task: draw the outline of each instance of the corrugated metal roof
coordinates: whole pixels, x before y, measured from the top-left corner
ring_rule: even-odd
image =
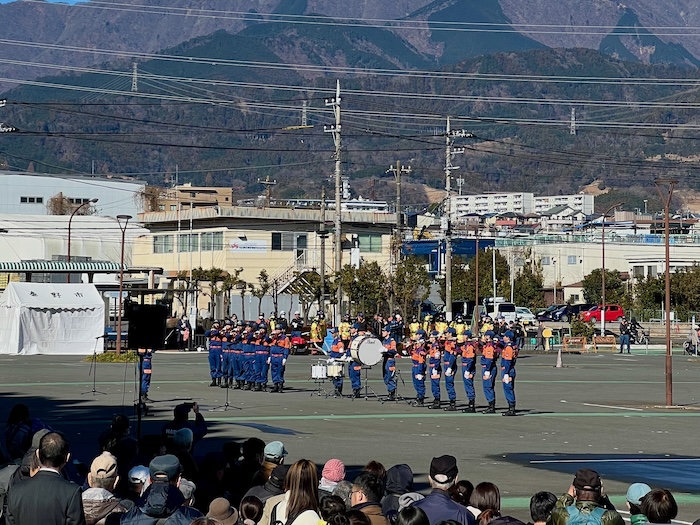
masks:
[[[120,271],[120,264],[108,261],[86,261],[82,262],[78,261],[72,262],[62,261],[30,260],[32,261],[10,262],[0,262],[0,272],[11,273],[41,272],[46,273],[58,272],[103,273],[115,273]],[[123,270],[127,271],[126,266]]]

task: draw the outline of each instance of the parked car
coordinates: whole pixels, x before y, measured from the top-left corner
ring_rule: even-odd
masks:
[[[537,321],[536,317],[533,313],[529,308],[525,307],[516,306],[516,317],[522,321],[523,325],[533,324]]]
[[[585,303],[583,304],[567,304],[556,310],[551,314],[551,320],[556,321],[564,322],[568,322],[572,319],[577,317],[583,312],[588,310],[594,306],[596,306],[592,304]]]
[[[625,315],[623,309],[620,305],[612,304],[605,305],[605,322],[615,322]],[[602,305],[597,305],[580,314],[581,320],[594,323],[601,321],[601,313]]]
[[[551,321],[553,312],[567,305],[563,304],[552,304],[544,310],[540,311],[536,315],[537,320],[547,321]]]

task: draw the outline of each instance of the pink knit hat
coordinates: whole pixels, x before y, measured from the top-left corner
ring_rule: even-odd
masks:
[[[341,460],[337,459],[329,459],[325,464],[322,471],[322,477],[329,481],[334,482],[339,482],[345,479],[345,466]]]

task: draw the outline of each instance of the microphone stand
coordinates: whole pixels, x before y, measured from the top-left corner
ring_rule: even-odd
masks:
[[[92,375],[92,390],[87,392],[83,392],[81,395],[92,393],[93,396],[97,394],[106,395],[106,393],[96,390],[96,380],[97,358],[97,344],[99,340],[104,338],[106,335],[102,335],[95,338],[95,343],[89,373],[89,375]]]

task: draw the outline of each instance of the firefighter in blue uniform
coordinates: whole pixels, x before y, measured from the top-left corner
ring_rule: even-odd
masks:
[[[255,384],[255,371],[256,349],[254,340],[255,334],[249,326],[243,340],[243,373],[245,385],[244,390],[252,390]]]
[[[456,411],[456,399],[455,380],[457,368],[457,353],[456,330],[453,328],[447,328],[445,332],[444,351],[443,353],[442,364],[445,377],[445,385],[448,396],[449,404],[445,410],[450,411]]]
[[[209,343],[209,348],[208,357],[210,369],[211,382],[210,387],[213,387],[221,384],[222,372],[222,341],[221,334],[219,330],[219,323],[214,323],[212,329],[208,331]]]
[[[396,381],[396,359],[397,349],[396,342],[391,334],[391,329],[388,324],[382,330],[382,335],[383,339],[382,344],[384,348],[384,356],[383,377],[388,393],[388,400],[392,401],[396,399],[396,390],[397,386]]]
[[[152,371],[152,365],[153,349],[144,349],[138,348],[138,354],[140,358],[141,386],[140,402],[143,403],[150,400],[148,396],[151,381]]]
[[[501,352],[501,377],[503,385],[504,396],[508,404],[508,411],[501,413],[505,416],[516,416],[515,378],[516,374],[515,365],[518,353],[517,347],[512,340],[514,336],[513,331],[506,331],[503,338],[503,348]]]
[[[329,354],[331,364],[337,360],[341,362],[346,360],[346,349],[338,329],[334,327],[332,330],[333,339]],[[343,383],[343,376],[341,375],[332,378],[332,382],[335,389],[334,395],[338,397],[342,397]],[[348,338],[351,330],[348,327]]]
[[[428,348],[428,371],[430,375],[431,385],[431,392],[434,398],[432,403],[429,408],[434,409],[439,409],[441,401],[441,389],[440,382],[442,373],[441,366],[442,354],[440,344],[438,340],[439,334],[436,330],[430,333],[430,338]]]
[[[464,413],[475,413],[475,397],[474,378],[476,370],[476,358],[478,347],[478,342],[472,338],[472,333],[468,329],[465,333],[467,340],[461,347],[461,359],[463,383],[468,402],[468,406],[461,411]]]
[[[243,333],[242,335],[243,326],[240,321],[234,330],[232,338],[231,371],[231,375],[234,381],[230,388],[237,389],[242,389],[244,385],[243,364]]]
[[[351,328],[350,333],[351,334],[350,345],[347,350],[347,356],[350,360],[348,370],[348,374],[350,379],[353,392],[352,397],[355,398],[359,398],[362,386],[361,375],[362,365],[351,358],[351,349],[352,341],[359,336],[359,330],[360,326],[358,323],[354,323]]]
[[[485,399],[488,404],[488,408],[481,413],[490,414],[495,413],[495,392],[494,388],[497,371],[497,349],[496,345],[492,339],[495,335],[493,331],[487,331],[483,337],[481,362],[482,374],[482,383]]]
[[[425,392],[426,358],[427,354],[425,346],[425,340],[426,334],[423,329],[416,330],[415,340],[411,347],[412,375],[412,380],[414,388],[416,392],[416,400],[413,406],[424,406]]]
[[[229,384],[233,382],[231,375],[231,369],[233,353],[233,348],[231,328],[230,322],[227,321],[223,328],[221,337],[222,341],[222,380],[220,384],[221,388],[228,388]]]
[[[262,391],[266,388],[269,369],[268,360],[270,356],[269,344],[270,340],[266,333],[266,329],[259,329],[255,341],[255,362],[254,366],[255,374],[255,391]]]
[[[274,330],[269,348],[270,352],[269,360],[271,372],[271,376],[273,384],[272,393],[282,393],[284,381],[284,370],[289,353],[290,346],[291,346],[289,338],[279,330]]]

